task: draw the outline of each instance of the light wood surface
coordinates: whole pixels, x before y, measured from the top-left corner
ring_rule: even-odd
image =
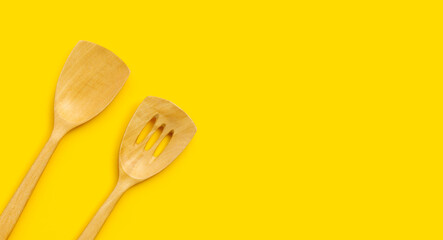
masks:
[[[151,177],[166,168],[184,149],[192,139],[196,131],[196,127],[193,122],[186,113],[170,101],[155,97],[147,97],[138,108],[131,120],[124,135],[120,149],[119,156],[119,178],[115,188],[108,198],[87,226],[79,238],[79,240],[85,240],[94,239],[98,233],[114,207],[122,195],[131,187]],[[148,134],[140,143],[137,143],[137,139],[144,128],[154,118],[155,122]],[[156,130],[161,128],[163,129],[159,137],[150,149],[144,149]],[[162,141],[169,134],[173,134],[168,143],[157,156],[153,155],[156,149]]]
[[[0,216],[0,240],[7,239],[19,218],[41,175],[44,170],[58,143],[67,132],[91,119],[101,112],[114,98],[124,84],[129,75],[129,70],[122,60],[108,50],[96,44],[85,41],[80,41],[75,47],[68,58],[60,75],[57,85],[54,104],[54,126],[52,134],[47,143],[35,161],[10,201]]]

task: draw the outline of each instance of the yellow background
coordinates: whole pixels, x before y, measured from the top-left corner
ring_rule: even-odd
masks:
[[[182,155],[160,174],[128,191],[115,208],[97,239],[442,239],[443,196],[440,191],[443,182],[442,115],[442,6],[435,1],[117,1],[10,1],[0,3],[0,68],[1,72],[0,105],[2,115],[0,121],[2,156],[0,162],[0,209],[5,206],[49,136],[52,124],[52,108],[55,86],[65,60],[78,40],[89,40],[110,49],[125,61],[131,70],[131,75],[120,93],[108,108],[96,118],[67,135],[57,149],[38,184],[10,239],[76,239],[111,191],[117,179],[118,150],[125,128],[138,105],[146,96],[153,95],[171,100],[187,112],[198,126],[197,134]]]

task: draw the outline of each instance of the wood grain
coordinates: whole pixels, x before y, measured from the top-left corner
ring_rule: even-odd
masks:
[[[122,195],[130,188],[136,184],[146,180],[164,169],[182,152],[192,139],[196,132],[196,127],[188,115],[182,110],[170,101],[155,97],[147,97],[138,108],[131,120],[124,135],[120,149],[119,158],[119,178],[113,191],[105,202],[82,233],[78,239],[81,240],[87,240],[94,239],[100,230],[116,204]],[[137,139],[144,128],[154,117],[155,121],[154,126],[145,138],[138,144]],[[158,139],[150,149],[145,149],[146,144],[155,131],[163,126],[163,130]],[[172,132],[172,136],[169,142],[157,157],[153,154],[164,137]]]
[[[58,81],[55,95],[54,108],[54,127],[51,136],[6,207],[3,211],[0,217],[0,240],[7,239],[12,231],[20,216],[37,183],[56,147],[65,134],[74,128],[90,120],[98,114],[111,102],[122,87],[129,75],[129,70],[122,60],[108,50],[96,44],[85,41],[80,41],[75,47],[68,58],[65,64]]]

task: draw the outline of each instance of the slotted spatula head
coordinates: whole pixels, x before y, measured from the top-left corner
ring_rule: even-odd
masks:
[[[55,117],[60,118],[73,127],[80,125],[90,120],[98,114],[113,100],[124,84],[129,75],[130,71],[123,61],[110,51],[96,44],[85,41],[80,41],[73,49],[64,66],[57,84],[54,106]]]
[[[171,163],[185,148],[191,140],[196,132],[196,127],[193,122],[187,114],[177,106],[170,101],[155,97],[147,97],[138,108],[131,120],[127,128],[123,138],[119,154],[120,170],[134,179],[145,180],[161,171]],[[144,139],[137,143],[137,140],[145,126],[151,121],[155,121],[151,130]],[[169,142],[160,154],[154,155],[155,150],[167,135],[171,136]],[[150,148],[146,149],[147,144],[149,140],[158,129],[162,129],[160,136]]]

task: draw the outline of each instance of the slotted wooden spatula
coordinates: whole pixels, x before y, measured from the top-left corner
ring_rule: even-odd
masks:
[[[7,239],[24,208],[29,198],[58,143],[67,132],[76,127],[88,121],[97,115],[113,100],[124,84],[129,75],[130,71],[123,61],[110,51],[100,46],[90,42],[84,41],[80,41],[75,47],[68,58],[65,64],[58,81],[55,95],[54,108],[54,125],[52,133],[48,141],[23,180],[21,184],[0,216],[0,240]]]
[[[193,122],[185,112],[171,102],[160,98],[152,97],[147,97],[138,108],[131,120],[126,130],[121,144],[119,156],[119,178],[115,188],[80,236],[78,240],[85,240],[94,239],[103,225],[105,221],[120,198],[127,190],[136,184],[146,180],[166,168],[185,148],[191,140],[196,132],[196,128]],[[140,134],[147,124],[153,121],[154,123],[152,128],[144,139],[140,139]],[[157,151],[160,144],[166,136],[170,136],[169,142],[161,151]],[[151,147],[149,143],[155,132],[162,131]]]

